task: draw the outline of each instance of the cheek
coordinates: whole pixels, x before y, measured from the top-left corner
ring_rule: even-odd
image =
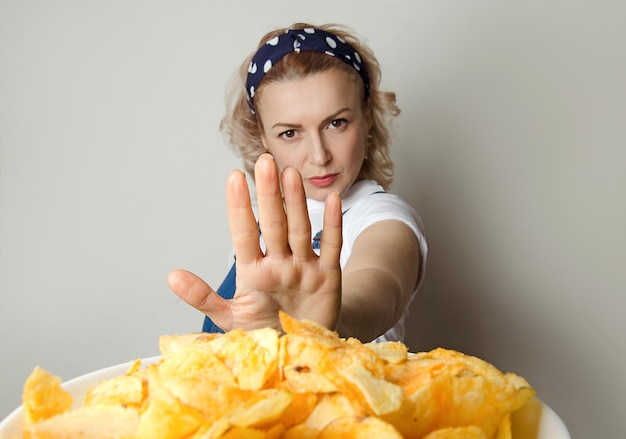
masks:
[[[362,159],[364,155],[367,148],[367,134],[363,133],[364,132],[359,132],[355,137],[354,142],[353,155],[356,159],[358,157]]]
[[[266,137],[263,141],[263,145],[265,148],[273,157],[280,169],[290,165],[298,167],[301,162],[306,159],[307,149],[299,142],[286,142],[275,138],[268,141]]]

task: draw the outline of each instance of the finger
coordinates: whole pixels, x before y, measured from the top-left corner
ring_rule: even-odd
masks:
[[[256,190],[259,214],[259,224],[266,247],[266,255],[278,254],[287,255],[289,251],[287,237],[287,219],[282,199],[277,167],[271,155],[267,154],[263,154],[257,161],[255,165],[255,174]]]
[[[311,246],[311,226],[306,201],[306,197],[301,175],[297,169],[291,166],[284,169],[282,175],[282,182],[287,216],[288,232],[288,240],[289,246],[293,255],[298,258],[306,258],[312,256],[314,253]]]
[[[230,232],[236,257],[238,261],[247,263],[255,260],[262,255],[259,242],[258,229],[250,201],[250,195],[245,175],[240,171],[234,171],[228,176],[226,187],[226,193],[229,223]]]
[[[320,262],[323,266],[333,268],[339,265],[340,261],[340,256],[342,244],[342,221],[341,200],[338,192],[332,191],[327,196],[325,200],[324,223],[320,246]]]
[[[216,316],[226,313],[229,306],[228,301],[219,296],[213,289],[200,278],[192,273],[184,270],[174,270],[168,274],[167,280],[170,287],[175,294],[188,304],[199,310],[210,317]]]

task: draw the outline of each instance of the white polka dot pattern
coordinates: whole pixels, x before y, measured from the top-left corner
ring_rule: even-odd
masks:
[[[369,88],[369,77],[363,66],[360,54],[349,44],[343,39],[329,32],[319,29],[307,28],[295,30],[287,30],[284,34],[274,37],[261,46],[254,56],[249,66],[246,87],[250,108],[254,113],[254,96],[255,92],[266,73],[279,61],[286,55],[293,52],[312,51],[323,53],[333,56],[351,66],[358,72],[363,81],[366,93]]]

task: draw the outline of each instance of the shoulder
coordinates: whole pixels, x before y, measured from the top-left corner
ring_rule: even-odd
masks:
[[[371,225],[379,221],[394,219],[403,222],[413,230],[416,235],[423,235],[424,231],[421,219],[416,211],[410,204],[400,197],[394,194],[382,191],[376,191],[371,193],[361,196],[348,207],[344,215],[344,225],[354,233],[358,234]]]
[[[416,210],[407,202],[397,195],[386,192],[377,191],[363,196],[356,200],[344,214],[343,221],[343,231],[344,243],[347,248],[351,249],[361,234],[371,226],[383,221],[395,220],[409,227],[416,238],[419,249],[421,262],[418,280],[423,278],[428,250],[428,246],[422,221]],[[391,227],[388,223],[384,227]]]

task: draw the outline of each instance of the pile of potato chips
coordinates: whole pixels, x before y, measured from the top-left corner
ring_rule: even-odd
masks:
[[[125,375],[102,381],[87,392],[82,407],[72,408],[72,398],[60,385],[60,379],[39,368],[35,369],[25,384],[23,398],[23,438],[181,438],[190,439],[229,438],[357,438],[502,439],[511,437],[510,414],[525,404],[535,393],[525,379],[512,373],[504,374],[485,361],[453,351],[441,349],[412,355],[402,343],[362,343],[355,339],[341,339],[335,333],[313,322],[296,320],[283,313],[281,319],[284,335],[271,328],[245,331],[235,329],[223,335],[202,333],[160,337],[162,359],[143,368],[139,359]]]

